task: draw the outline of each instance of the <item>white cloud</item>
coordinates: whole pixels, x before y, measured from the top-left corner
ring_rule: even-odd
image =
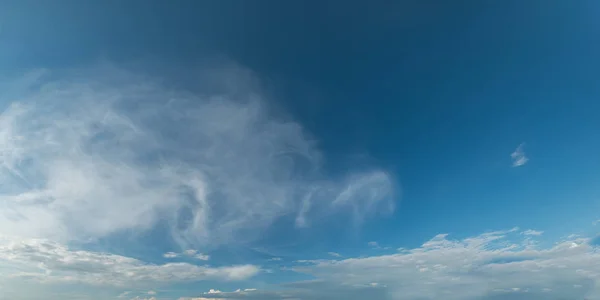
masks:
[[[528,162],[529,158],[525,155],[524,148],[525,143],[521,143],[515,150],[512,154],[511,152],[512,166],[514,167],[518,167],[524,165]]]
[[[331,256],[337,257],[341,257],[341,254],[334,252],[329,252],[327,253]]]
[[[315,144],[298,123],[278,118],[268,109],[251,73],[237,68],[225,68],[206,77],[205,85],[216,84],[197,95],[164,87],[152,80],[109,67],[87,70],[34,76],[12,89],[11,98],[0,98],[3,103],[11,103],[0,117],[0,202],[0,233],[32,238],[45,238],[66,243],[80,240],[91,241],[126,230],[137,232],[153,228],[159,220],[168,226],[170,235],[182,246],[210,247],[233,241],[250,241],[279,217],[296,214],[302,226],[331,213],[347,211],[358,221],[374,213],[391,211],[395,203],[391,197],[393,186],[391,178],[383,170],[350,173],[335,180],[327,180],[320,173],[322,157]]]
[[[274,291],[269,291],[254,289],[241,289],[231,292],[224,292],[212,293],[208,292],[204,293],[199,297],[182,297],[178,300],[198,300],[221,299],[243,299],[266,300],[278,300],[282,299],[297,300],[301,299],[306,300],[318,300],[341,299],[357,300],[370,299],[388,299],[383,292],[384,290],[377,284],[372,284],[357,286],[340,286],[334,283],[329,283],[318,281],[307,281],[305,282],[300,282],[284,285],[289,289]]]
[[[163,253],[163,257],[168,258],[177,258],[183,256],[181,255],[197,259],[206,261],[210,259],[210,256],[206,254],[200,253],[197,250],[189,249],[182,252],[183,253],[168,252],[164,254]]]
[[[168,252],[164,254],[163,257],[168,258],[174,258],[179,257],[179,254],[174,252]]]
[[[194,256],[195,259],[202,260],[206,261],[210,259],[210,256],[205,254],[199,253]]]
[[[368,243],[368,246],[375,248],[380,248],[379,244],[377,242],[373,241],[372,241]]]
[[[383,300],[447,299],[452,300],[513,300],[532,299],[537,300],[584,299],[596,300],[600,298],[600,249],[589,243],[589,239],[574,236],[556,243],[550,247],[543,248],[529,242],[540,235],[526,235],[514,228],[510,230],[491,232],[458,240],[451,239],[445,234],[439,234],[419,247],[412,249],[403,249],[397,254],[334,260],[320,260],[306,261],[292,269],[316,277],[316,280],[284,284],[285,289],[279,289],[275,291],[259,290],[244,293],[239,290],[232,292],[204,293],[198,298],[181,298],[182,300],[195,299],[295,299],[312,300],[339,299],[360,300],[364,299]]]
[[[155,282],[164,283],[183,282],[205,280],[242,280],[253,276],[259,272],[259,268],[252,265],[243,265],[211,268],[184,263],[171,263],[160,265],[146,263],[133,258],[118,255],[78,250],[72,250],[65,246],[48,240],[11,238],[4,236],[0,236],[0,262],[3,267],[3,276],[13,278],[20,278],[49,283],[82,283],[96,285],[129,286],[134,284]]]
[[[202,253],[200,253],[196,250],[187,250],[182,253],[193,258],[206,261],[209,260],[210,256]]]
[[[523,231],[522,234],[528,236],[539,236],[543,234],[543,231],[539,231],[528,229],[530,230]]]
[[[151,290],[146,293],[149,295],[156,295],[157,293],[155,291]]]
[[[296,271],[306,273],[328,282],[348,285],[365,284],[375,282],[386,285],[389,293],[393,299],[483,299],[487,297],[493,298],[495,291],[508,290],[514,293],[527,291],[532,296],[552,288],[555,295],[586,296],[590,299],[600,299],[600,249],[588,244],[588,240],[581,238],[562,241],[549,248],[538,248],[528,242],[531,236],[520,242],[514,230],[488,233],[461,240],[452,240],[442,234],[435,237],[418,248],[402,251],[398,254],[336,260],[321,260],[313,261],[312,265],[295,267]],[[574,291],[573,285],[582,285],[581,291]]]
[[[116,297],[118,298],[124,298],[128,296],[131,292],[132,291],[125,291],[123,292]]]
[[[269,261],[280,261],[283,259],[279,257],[272,257],[274,258],[270,258]]]

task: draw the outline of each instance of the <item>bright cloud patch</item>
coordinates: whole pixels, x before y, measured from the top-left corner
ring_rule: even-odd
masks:
[[[168,259],[180,257],[187,257],[206,261],[210,259],[210,256],[206,254],[201,253],[196,250],[189,249],[187,250],[186,250],[182,253],[168,252],[164,254],[163,255],[164,258],[168,258]]]
[[[258,267],[251,265],[246,265],[214,268],[198,266],[186,263],[170,263],[161,265],[149,264],[136,259],[113,254],[71,250],[66,246],[46,240],[36,239],[23,239],[0,237],[0,262],[4,270],[2,275],[14,278],[21,278],[46,283],[82,283],[96,285],[128,286],[133,284],[150,283],[156,282],[163,283],[183,282],[203,280],[242,280],[256,275],[259,271]],[[148,294],[154,294],[151,290]]]
[[[347,285],[358,285],[376,282],[387,286],[387,290],[393,299],[479,299],[484,296],[493,299],[520,299],[519,293],[542,299],[553,299],[568,295],[574,297],[586,295],[590,299],[600,299],[600,249],[589,245],[587,239],[576,239],[562,241],[547,249],[540,249],[529,239],[514,242],[515,230],[508,231],[488,233],[461,240],[453,240],[444,235],[438,235],[419,248],[401,251],[396,254],[334,261],[326,260],[313,261],[312,265],[307,267],[296,267],[297,271],[313,275],[320,279]],[[552,295],[539,296],[552,290]],[[509,298],[506,293],[511,294],[513,298]]]
[[[455,241],[442,233],[415,249],[401,249],[395,254],[338,260],[326,260],[304,261],[293,270],[315,276],[318,280],[288,284],[285,291],[221,292],[217,295],[209,293],[201,295],[199,299],[225,298],[231,299],[328,299],[343,297],[347,299],[448,299],[464,300],[479,299],[504,299],[508,300],[539,299],[600,299],[600,248],[589,245],[589,239],[578,238],[563,240],[548,248],[539,248],[531,238],[536,236],[523,237],[517,229],[506,231],[493,232]]]
[[[227,67],[200,74],[196,93],[174,89],[155,80],[108,66],[65,72],[36,71],[8,82],[0,82],[3,92],[0,96],[3,111],[0,115],[0,263],[0,286],[4,280],[23,282],[73,284],[150,288],[163,284],[203,281],[244,280],[258,274],[260,267],[249,264],[213,267],[196,265],[210,260],[206,252],[223,245],[251,243],[275,222],[285,218],[289,230],[312,225],[336,214],[349,214],[357,223],[374,214],[392,212],[395,204],[392,180],[384,170],[373,168],[327,178],[321,168],[324,159],[313,140],[297,122],[276,115],[262,96],[256,80],[251,73],[236,67]],[[178,248],[164,254],[162,259],[183,259],[163,264],[151,263],[127,256],[73,249],[74,245],[93,245],[97,242],[117,241],[124,232],[131,235],[153,233],[161,241],[173,241]],[[124,293],[115,297],[134,297]]]
[[[385,172],[377,169],[345,175],[333,180],[322,177],[320,170],[322,157],[312,140],[297,123],[275,117],[268,108],[251,74],[236,68],[224,68],[205,77],[206,92],[195,94],[169,89],[152,80],[108,67],[75,72],[70,76],[39,72],[20,80],[1,102],[10,103],[0,118],[0,178],[3,184],[0,190],[0,229],[6,234],[36,238],[47,238],[63,242],[101,238],[126,230],[143,231],[153,228],[159,220],[168,226],[171,236],[182,245],[212,246],[235,241],[249,241],[279,217],[294,215],[308,226],[310,220],[325,213],[351,211],[358,220],[371,213],[393,210],[392,182]],[[200,254],[197,259],[208,259]]]

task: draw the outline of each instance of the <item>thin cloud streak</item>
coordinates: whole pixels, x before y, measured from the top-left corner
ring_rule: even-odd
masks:
[[[336,252],[328,252],[329,255],[335,257],[341,257],[342,255]]]

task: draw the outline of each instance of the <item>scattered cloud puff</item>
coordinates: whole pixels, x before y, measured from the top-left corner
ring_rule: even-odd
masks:
[[[375,248],[379,248],[379,244],[377,242],[373,241],[372,241],[368,243],[368,246]]]
[[[525,143],[521,143],[515,150],[512,154],[511,152],[512,165],[513,167],[517,167],[525,165],[529,160],[529,158],[525,155],[524,148]]]
[[[187,282],[205,280],[242,280],[252,277],[260,271],[259,267],[252,265],[243,265],[211,268],[184,263],[172,263],[159,265],[146,263],[133,258],[112,254],[70,249],[66,246],[48,240],[12,238],[5,236],[0,236],[0,262],[3,267],[2,277],[18,278],[43,283],[80,283],[92,285],[127,286],[142,284],[150,284],[154,282],[167,283]],[[129,292],[124,292],[121,296],[126,296]]]
[[[342,255],[336,252],[329,252],[327,253],[331,256],[337,257],[341,257]]]
[[[155,291],[151,290],[146,293],[149,295],[156,295],[157,293]]]
[[[233,242],[250,242],[281,216],[296,216],[296,226],[306,226],[331,214],[348,213],[358,222],[373,214],[391,212],[394,208],[394,183],[384,170],[351,171],[336,178],[326,178],[320,170],[324,159],[313,140],[297,122],[276,116],[268,106],[252,73],[237,67],[228,67],[206,71],[198,85],[199,93],[173,89],[153,80],[107,65],[61,73],[41,71],[13,80],[19,84],[2,83],[12,89],[0,97],[0,102],[9,104],[0,117],[0,195],[0,233],[29,238],[45,238],[64,243],[101,239],[123,231],[142,232],[154,228],[159,221],[168,227],[167,233],[183,248],[203,249]],[[200,254],[197,259],[208,259]]]

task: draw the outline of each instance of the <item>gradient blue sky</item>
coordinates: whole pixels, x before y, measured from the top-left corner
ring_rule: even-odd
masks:
[[[0,299],[374,299],[600,299],[600,256],[597,221],[600,215],[600,3],[596,1],[247,1],[55,1],[0,1],[0,261]]]

